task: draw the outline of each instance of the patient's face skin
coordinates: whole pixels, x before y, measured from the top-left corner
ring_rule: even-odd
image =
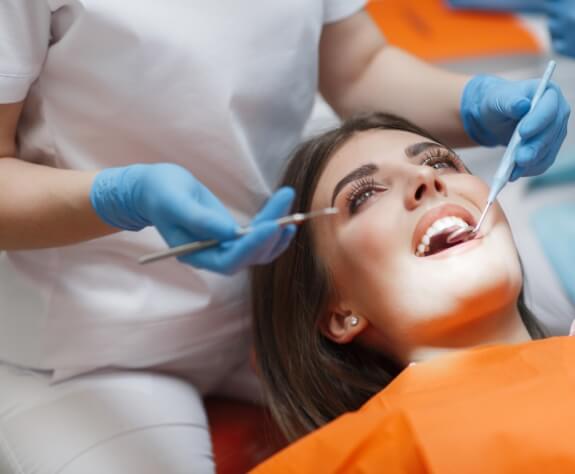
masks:
[[[319,180],[312,203],[312,210],[331,206],[335,188],[342,179],[358,169],[366,171],[340,187],[332,204],[341,210],[337,216],[313,221],[314,242],[316,250],[333,277],[337,295],[331,309],[342,314],[353,313],[370,321],[362,336],[368,343],[377,345],[383,341],[391,323],[398,324],[404,334],[429,344],[429,338],[442,337],[433,331],[454,328],[482,318],[493,317],[516,303],[522,282],[521,270],[509,226],[498,204],[493,205],[482,227],[480,238],[428,256],[418,256],[416,250],[429,226],[441,215],[460,216],[473,224],[478,220],[488,195],[488,187],[483,181],[467,172],[456,155],[441,145],[430,145],[429,139],[407,132],[386,130],[359,133],[343,145],[331,159]]]

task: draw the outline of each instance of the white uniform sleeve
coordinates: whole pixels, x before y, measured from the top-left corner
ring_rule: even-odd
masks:
[[[332,23],[346,18],[357,12],[363,8],[367,2],[366,0],[324,0],[324,23]]]
[[[38,77],[47,52],[50,39],[50,28],[51,12],[46,0],[0,0],[0,103],[10,103],[22,101],[26,96],[31,83]]]

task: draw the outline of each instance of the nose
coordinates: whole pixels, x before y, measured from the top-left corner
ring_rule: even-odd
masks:
[[[425,166],[417,166],[408,177],[405,196],[405,207],[409,210],[413,210],[423,203],[427,199],[434,197],[447,195],[446,185],[433,168]]]

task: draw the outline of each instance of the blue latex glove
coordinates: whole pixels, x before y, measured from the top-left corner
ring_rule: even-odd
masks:
[[[548,26],[554,51],[568,56],[575,57],[575,0],[544,0],[547,16],[548,14]]]
[[[295,232],[295,225],[280,228],[273,220],[286,215],[290,209],[294,196],[293,188],[283,188],[277,191],[251,223],[255,230],[236,239],[238,225],[224,206],[208,189],[183,167],[172,164],[161,164],[143,165],[138,164],[125,167],[106,169],[97,174],[92,187],[90,198],[93,207],[100,218],[110,225],[126,230],[138,231],[148,226],[155,226],[170,247],[198,240],[217,239],[225,242],[217,246],[179,257],[180,261],[201,268],[224,274],[232,274],[251,265],[268,263],[285,250]]]
[[[538,12],[542,10],[542,0],[446,0],[447,5],[453,9],[474,10],[487,10],[511,12]]]
[[[529,110],[531,101],[540,80],[511,81],[496,77],[479,75],[471,79],[465,87],[461,104],[461,115],[465,130],[471,138],[479,144],[486,146],[507,145],[516,126],[520,120],[519,133],[522,140],[516,151],[515,160],[516,164],[511,176],[511,182],[522,176],[532,176],[542,174],[554,161],[567,133],[567,126],[570,113],[570,107],[558,86],[551,82],[536,107],[522,120]]]

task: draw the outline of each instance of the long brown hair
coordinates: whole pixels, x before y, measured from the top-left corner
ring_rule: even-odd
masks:
[[[325,424],[343,413],[357,409],[401,372],[405,367],[391,356],[353,343],[342,345],[333,342],[324,336],[318,327],[320,319],[326,312],[328,302],[333,295],[329,274],[314,252],[311,231],[308,225],[303,225],[286,251],[271,264],[255,267],[252,276],[252,298],[254,321],[254,339],[258,369],[263,382],[267,401],[274,418],[288,439],[293,440]],[[331,156],[356,133],[375,129],[408,131],[441,143],[427,132],[399,117],[381,113],[372,113],[351,118],[338,127],[311,139],[299,146],[289,162],[281,185],[291,186],[297,191],[293,209],[299,212],[308,211],[319,179]],[[522,317],[532,337],[539,337],[543,335],[531,313],[526,309],[521,295],[519,307]]]

